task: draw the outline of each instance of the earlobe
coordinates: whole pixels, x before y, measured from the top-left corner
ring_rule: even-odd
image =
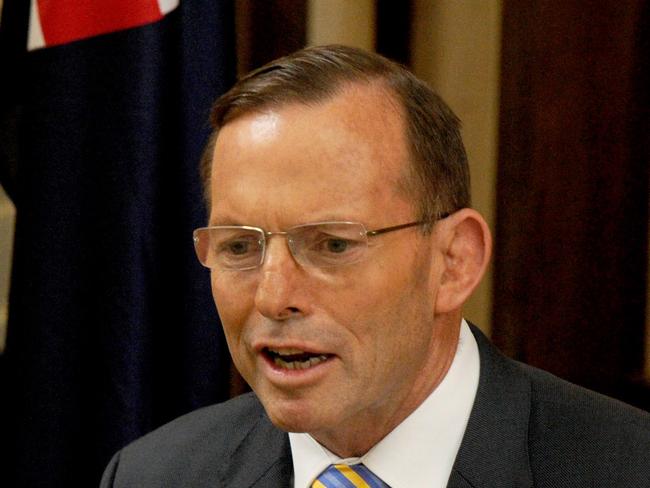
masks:
[[[447,313],[459,310],[469,297],[479,283],[485,272],[490,260],[492,245],[492,238],[487,224],[481,215],[473,209],[466,208],[456,212],[440,223],[440,247],[443,257],[443,271],[440,277],[438,292],[436,298],[436,313]]]

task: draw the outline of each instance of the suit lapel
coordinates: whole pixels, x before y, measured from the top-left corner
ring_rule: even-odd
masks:
[[[480,488],[485,487],[516,488],[531,487],[533,483],[528,454],[528,426],[531,401],[530,382],[517,368],[516,363],[508,360],[497,351],[476,327],[472,326],[472,330],[478,343],[480,355],[480,376],[477,394],[465,434],[450,477],[448,488]]]
[[[236,488],[290,488],[293,470],[288,435],[275,427],[270,421],[266,415],[262,415],[259,420],[254,426],[235,451],[227,465],[227,471],[223,473],[220,486]]]

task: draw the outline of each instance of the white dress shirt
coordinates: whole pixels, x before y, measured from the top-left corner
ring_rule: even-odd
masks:
[[[424,402],[392,431],[362,457],[342,459],[332,453],[306,433],[289,433],[294,469],[294,488],[309,488],[314,479],[330,464],[355,464],[361,462],[392,488],[445,488],[448,480],[466,428],[478,386],[480,364],[478,347],[467,323],[462,320],[457,351],[449,370],[443,380]]]

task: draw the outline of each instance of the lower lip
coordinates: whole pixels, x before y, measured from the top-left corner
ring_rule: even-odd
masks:
[[[332,367],[336,356],[331,356],[327,359],[317,364],[305,369],[292,369],[284,368],[276,364],[273,359],[262,353],[260,353],[266,375],[271,382],[283,386],[289,386],[294,387],[303,386],[317,381],[327,373],[328,369]]]

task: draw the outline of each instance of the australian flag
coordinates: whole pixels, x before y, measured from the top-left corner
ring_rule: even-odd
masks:
[[[0,485],[10,487],[58,487],[97,486],[105,463],[118,448],[176,416],[227,397],[228,363],[227,352],[209,288],[209,277],[193,255],[191,231],[207,221],[197,166],[209,130],[207,119],[212,102],[234,79],[234,14],[231,0],[4,0],[0,29],[2,47],[2,92],[3,142],[13,137],[13,162],[0,161],[13,167],[0,173],[17,209],[7,343],[1,362],[0,409]]]

